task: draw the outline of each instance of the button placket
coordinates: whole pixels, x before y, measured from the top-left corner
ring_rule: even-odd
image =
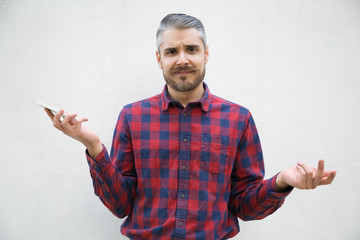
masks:
[[[189,189],[189,171],[190,161],[191,139],[191,124],[189,114],[191,110],[188,106],[180,113],[180,128],[179,135],[180,145],[179,166],[178,164],[179,169],[178,192],[178,196],[176,216],[176,227],[183,229],[187,227],[185,227],[187,216],[187,209],[188,205],[187,196]],[[176,233],[179,234],[179,238],[184,238],[182,231]]]

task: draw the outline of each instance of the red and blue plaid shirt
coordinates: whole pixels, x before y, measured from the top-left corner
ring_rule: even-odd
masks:
[[[115,129],[110,157],[106,148],[94,159],[87,157],[94,186],[95,193],[112,213],[120,218],[127,217],[121,228],[121,233],[132,239],[154,239],[158,240],[173,239],[225,239],[235,236],[239,231],[238,217],[244,220],[262,219],[276,210],[282,205],[289,192],[281,193],[277,192],[275,181],[277,176],[264,181],[264,164],[259,137],[252,116],[246,108],[212,95],[204,82],[205,94],[199,101],[189,103],[185,108],[179,103],[174,101],[169,97],[166,86],[162,94],[125,106],[121,112]]]

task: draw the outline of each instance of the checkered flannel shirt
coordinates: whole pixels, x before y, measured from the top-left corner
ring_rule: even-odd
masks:
[[[96,195],[112,213],[120,218],[127,217],[121,227],[121,233],[132,239],[154,239],[158,240],[173,239],[225,239],[235,236],[239,231],[238,218],[245,220],[262,219],[279,208],[290,191],[283,193],[278,192],[275,184],[276,176],[264,181],[264,162],[259,138],[252,115],[246,108],[212,95],[204,82],[205,94],[199,101],[190,103],[185,107],[170,98],[166,86],[161,94],[126,106],[121,111],[115,128],[110,156],[104,146],[102,152],[93,160],[87,153],[87,158]]]

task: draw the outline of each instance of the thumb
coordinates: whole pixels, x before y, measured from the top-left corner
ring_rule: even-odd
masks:
[[[84,117],[82,117],[78,119],[73,119],[74,123],[74,127],[76,128],[80,128],[82,123],[88,121],[88,119]]]
[[[88,118],[82,117],[76,120],[76,124],[80,124],[84,122],[88,121]]]

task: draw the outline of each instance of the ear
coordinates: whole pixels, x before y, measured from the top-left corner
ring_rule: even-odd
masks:
[[[208,62],[209,55],[209,51],[208,44],[205,49],[205,64],[209,63]]]
[[[156,51],[156,56],[158,64],[160,69],[163,69],[163,67],[160,54],[159,51]]]

